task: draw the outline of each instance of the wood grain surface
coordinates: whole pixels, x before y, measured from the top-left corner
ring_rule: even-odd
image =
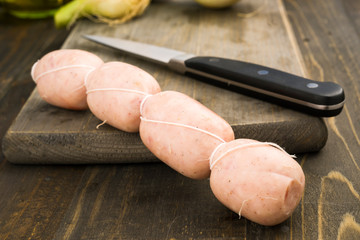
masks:
[[[238,219],[237,215],[219,204],[210,191],[207,180],[201,181],[189,180],[160,163],[103,165],[55,165],[12,165],[0,154],[0,239],[187,239],[318,239],[322,240],[333,239],[349,240],[360,239],[360,171],[359,167],[360,145],[359,137],[360,121],[359,113],[360,103],[359,93],[360,83],[359,57],[360,35],[360,2],[356,0],[285,0],[284,5],[308,74],[314,78],[337,82],[344,87],[346,95],[345,108],[339,116],[324,120],[329,131],[327,144],[320,152],[297,155],[306,175],[306,187],[302,201],[290,219],[274,227],[264,227],[243,219]],[[0,62],[0,84],[7,89],[0,88],[0,139],[4,136],[6,130],[27,98],[34,86],[29,77],[31,64],[46,52],[60,47],[69,31],[54,30],[51,20],[23,21],[0,14],[0,51],[2,58]],[[247,10],[257,9],[258,5],[248,4]]]
[[[289,17],[298,41],[306,66],[311,76],[318,79],[340,83],[346,92],[346,105],[342,113],[338,117],[325,119],[329,130],[329,139],[323,150],[318,154],[306,154],[302,159],[302,165],[308,182],[301,206],[301,216],[302,228],[293,228],[295,236],[301,235],[305,239],[360,239],[360,153],[359,142],[360,122],[360,94],[359,90],[360,84],[360,39],[359,35],[360,23],[360,2],[346,0],[318,1],[286,1]]]
[[[272,1],[265,3],[261,0],[244,1],[232,8],[221,11],[208,10],[200,7],[192,1],[158,2],[152,4],[143,17],[122,25],[114,26],[101,25],[88,21],[82,21],[74,28],[62,48],[87,50],[98,55],[105,61],[123,61],[140,67],[155,77],[163,90],[176,90],[189,95],[217,113],[231,124],[237,138],[247,138],[277,143],[291,153],[298,153],[318,151],[325,145],[327,138],[327,129],[322,119],[223,89],[180,75],[164,67],[138,59],[88,41],[80,37],[85,34],[101,35],[129,39],[171,48],[198,55],[224,57],[257,63],[299,75],[304,75],[303,61],[288,25],[282,2]],[[43,101],[35,90],[4,138],[3,149],[8,161],[15,163],[57,163],[70,164],[89,163],[152,162],[157,160],[143,144],[138,134],[129,134],[107,126],[95,129],[100,122],[90,111],[76,112],[53,107]],[[250,14],[260,8],[262,13],[248,18],[246,13]]]

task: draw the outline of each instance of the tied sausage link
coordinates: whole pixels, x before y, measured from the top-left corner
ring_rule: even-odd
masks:
[[[31,71],[31,75],[34,81],[37,85],[37,89],[41,98],[48,102],[50,104],[63,108],[75,110],[83,110],[88,108],[86,97],[86,89],[84,84],[84,80],[88,72],[100,66],[104,62],[99,57],[86,51],[73,49],[63,49],[54,51],[47,54],[34,64]]]
[[[140,123],[140,105],[143,99],[148,95],[159,93],[161,90],[159,84],[151,75],[137,67],[125,63],[117,62],[109,62],[102,65],[89,73],[86,80],[87,100],[91,112],[98,118],[104,121],[108,124],[114,127],[127,132],[138,132]]]
[[[218,115],[195,100],[181,93],[173,91],[165,91],[147,98],[142,109],[142,116],[140,126],[140,136],[143,142],[150,150],[156,156],[168,165],[185,176],[195,179],[203,179],[210,177],[209,159],[216,146],[224,142],[234,140],[234,133],[230,125]]]
[[[171,167],[185,176],[195,179],[201,179],[210,177],[210,185],[213,192],[220,202],[236,213],[260,224],[267,225],[275,225],[287,219],[298,205],[304,190],[305,178],[301,166],[279,146],[273,143],[264,143],[249,139],[234,139],[234,133],[230,125],[218,115],[195,100],[181,93],[173,91],[166,91],[162,92],[156,80],[146,72],[134,66],[119,62],[112,62],[104,63],[95,55],[79,50],[59,50],[47,54],[34,65],[31,74],[37,84],[40,96],[49,103],[54,105],[72,109],[82,109],[88,105],[93,114],[103,121],[121,130],[129,132],[139,132],[143,142],[155,156]],[[56,90],[62,85],[67,86],[60,91]],[[80,88],[82,97],[77,96]],[[66,98],[72,98],[72,104]]]

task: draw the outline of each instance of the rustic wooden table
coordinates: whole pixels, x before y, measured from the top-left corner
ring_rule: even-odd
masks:
[[[307,183],[302,201],[290,219],[275,227],[264,227],[238,217],[224,207],[213,197],[206,180],[195,182],[182,176],[160,163],[108,165],[51,166],[47,165],[14,165],[8,162],[1,151],[0,161],[0,239],[276,239],[360,239],[360,142],[358,134],[360,130],[360,66],[360,2],[356,0],[285,0],[284,4],[309,76],[322,81],[332,81],[342,85],[346,94],[346,104],[342,113],[337,117],[325,119],[329,134],[326,145],[320,152],[299,155],[298,160],[304,169]],[[32,64],[47,52],[60,48],[71,31],[54,29],[51,19],[33,21],[16,19],[0,11],[0,137],[1,140],[34,88],[29,72]]]

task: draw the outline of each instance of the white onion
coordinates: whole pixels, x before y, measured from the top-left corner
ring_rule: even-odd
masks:
[[[84,17],[90,17],[95,16],[99,21],[104,22],[111,24],[121,23],[126,21],[136,16],[141,15],[150,3],[150,0],[74,0],[65,5],[58,10],[54,16],[55,24],[58,28],[66,26],[70,26],[79,18]]]
[[[234,4],[240,0],[194,0],[198,3],[206,7],[213,8],[223,8],[228,7]]]

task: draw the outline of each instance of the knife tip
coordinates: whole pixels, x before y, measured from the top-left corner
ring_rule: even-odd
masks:
[[[91,35],[86,34],[82,34],[81,37],[88,39],[91,38]]]

